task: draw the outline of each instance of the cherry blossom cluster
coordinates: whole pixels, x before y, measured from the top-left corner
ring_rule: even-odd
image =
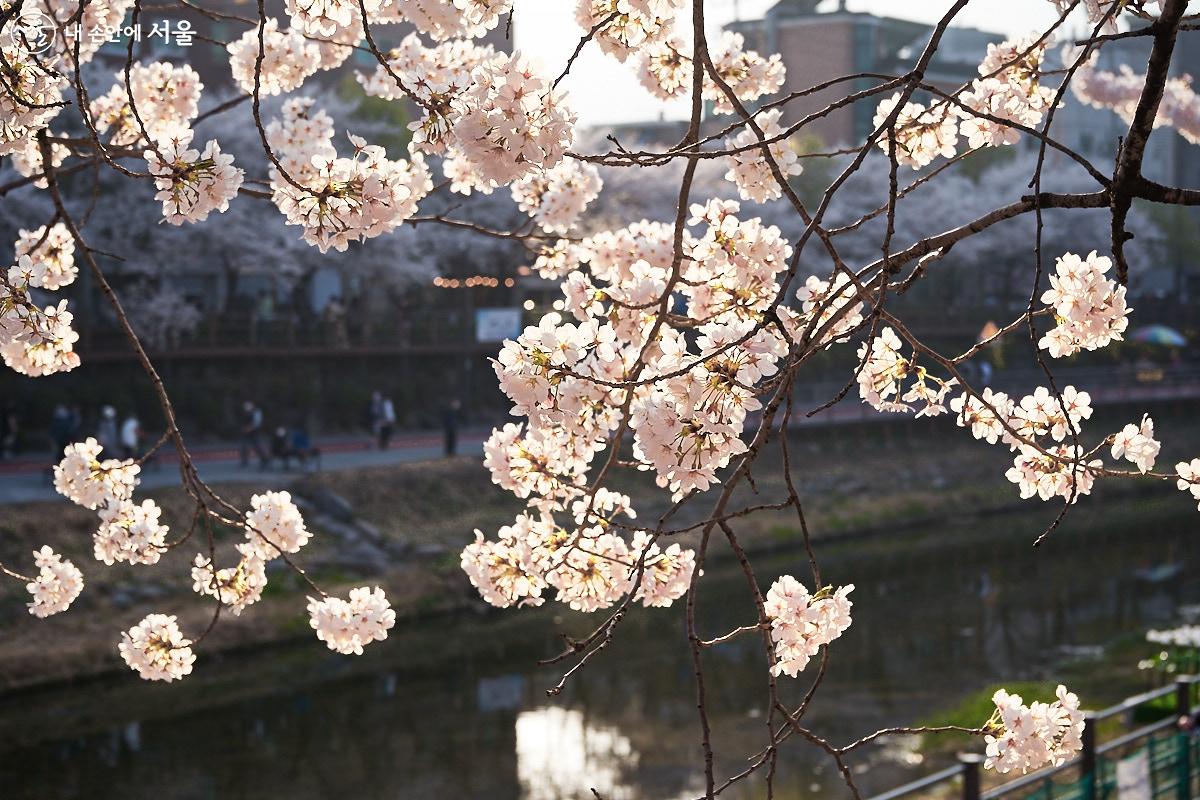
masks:
[[[84,441],[67,446],[62,460],[54,468],[55,487],[58,492],[82,507],[97,511],[101,522],[93,538],[95,558],[109,565],[120,562],[149,565],[157,563],[166,548],[167,526],[160,523],[161,509],[149,498],[137,504],[132,498],[139,481],[140,466],[132,460],[99,459],[103,448],[95,439],[89,438]]]
[[[772,674],[794,677],[804,670],[812,657],[824,646],[839,638],[851,624],[850,610],[853,604],[847,597],[854,587],[851,583],[836,590],[827,586],[811,595],[806,587],[792,576],[784,575],[777,579],[770,588],[765,599],[764,611],[770,622],[776,662],[772,668]]]
[[[291,494],[283,490],[254,495],[251,499],[251,508],[245,515],[246,551],[263,560],[269,560],[283,554],[297,553],[311,538],[300,511],[292,501]]]
[[[191,574],[193,581],[193,590],[202,595],[215,597],[235,615],[239,616],[245,608],[260,600],[267,581],[265,568],[267,560],[251,542],[236,545],[240,558],[235,566],[217,569],[211,559],[200,554],[195,557]]]
[[[679,497],[712,485],[718,471],[745,448],[740,436],[747,414],[760,407],[756,386],[777,372],[777,361],[787,352],[788,342],[760,322],[780,288],[776,278],[786,268],[791,249],[777,229],[756,219],[739,219],[737,202],[715,200],[693,206],[683,246],[686,256],[675,266],[672,228],[650,221],[594,235],[577,246],[561,247],[563,265],[587,263],[587,271],[575,269],[564,284],[565,307],[578,322],[565,321],[559,313],[548,314],[514,341],[506,342],[494,365],[502,389],[513,401],[513,413],[530,417],[528,430],[510,424],[495,432],[485,447],[485,460],[497,483],[546,513],[558,509],[582,493],[589,464],[628,410],[628,427],[634,431],[634,456],[642,469],[653,469],[657,482]],[[683,278],[677,287],[697,333],[691,344],[674,325],[655,325],[673,269]],[[621,380],[641,357],[652,374],[671,376],[640,387],[632,397],[604,385]]]
[[[1154,437],[1154,424],[1149,415],[1144,415],[1139,425],[1127,424],[1121,431],[1114,435],[1112,440],[1111,455],[1113,459],[1123,458],[1136,465],[1139,471],[1143,474],[1152,469],[1162,445]]]
[[[958,382],[955,378],[944,379],[930,375],[924,367],[917,364],[915,358],[902,355],[903,342],[892,328],[884,327],[874,339],[861,345],[858,352],[861,367],[857,379],[861,398],[877,410],[892,412],[907,412],[916,410],[916,416],[934,416],[946,412],[945,398]]]
[[[1009,120],[1029,128],[1037,127],[1052,103],[1055,91],[1039,82],[1045,51],[1052,43],[1050,38],[1033,36],[988,45],[988,54],[977,69],[982,77],[974,81],[969,91],[963,93],[959,99],[972,113],[962,113],[960,132],[972,149],[988,146],[1014,144],[1019,138],[1019,130],[1003,123]]]
[[[67,227],[60,222],[47,227],[41,226],[32,230],[19,229],[19,237],[14,246],[16,257],[28,256],[30,260],[28,277],[25,281],[29,287],[48,290],[57,290],[73,283],[78,273],[75,261],[75,242]]]
[[[420,104],[422,117],[408,125],[413,134],[409,151],[447,155],[443,166],[454,190],[468,194],[473,190],[489,193],[493,188],[558,165],[574,138],[575,116],[565,104],[565,95],[551,86],[520,54],[496,54],[491,47],[455,40],[427,49],[414,33],[386,55],[387,67],[380,65],[373,74],[356,76],[367,92],[391,100],[407,94]]]
[[[450,102],[469,87],[474,70],[486,61],[495,57],[496,53],[490,45],[482,46],[466,40],[451,40],[431,48],[425,46],[417,34],[411,34],[386,54],[387,68],[380,63],[371,74],[356,73],[356,78],[368,94],[388,100],[400,99],[410,93],[424,104],[418,110],[422,116],[408,126],[413,135],[410,147],[432,154],[440,153],[446,148],[455,113]],[[403,76],[402,82],[395,76]]]
[[[150,173],[155,175],[156,199],[162,202],[164,221],[174,225],[205,220],[211,211],[225,212],[231,199],[237,194],[244,177],[243,170],[233,167],[233,157],[220,151],[219,144],[214,140],[208,140],[203,153],[189,147],[194,133],[188,129],[175,133],[155,151],[147,150],[144,155]]]
[[[553,233],[566,233],[582,215],[590,202],[598,196],[602,186],[598,170],[589,163],[573,160],[563,160],[558,165],[538,173],[533,173],[513,183],[511,187],[512,197],[522,210],[531,216],[543,230]]]
[[[766,58],[755,51],[745,49],[743,35],[726,30],[713,46],[712,58],[714,71],[721,82],[705,80],[702,95],[713,102],[715,113],[733,113],[734,106],[721,83],[725,84],[741,103],[753,103],[760,98],[778,92],[782,87],[787,74],[780,55],[775,53]]]
[[[576,116],[565,103],[565,94],[551,87],[518,52],[511,56],[499,55],[481,64],[472,75],[471,85],[453,99],[455,144],[472,169],[484,180],[504,184],[520,178],[539,168],[546,169],[558,164],[573,141]]]
[[[935,103],[930,109],[920,103],[906,102],[900,109],[891,125],[886,124],[902,98],[899,92],[879,104],[872,124],[878,129],[883,129],[877,145],[886,153],[894,153],[896,163],[918,169],[927,166],[940,156],[948,158],[955,155],[959,132],[958,117],[947,103]]]
[[[284,105],[282,118],[272,122],[267,131],[268,139],[281,155],[281,168],[271,168],[272,198],[290,225],[302,226],[304,239],[325,253],[330,247],[343,252],[352,241],[360,241],[388,233],[415,214],[418,202],[432,190],[432,178],[420,154],[413,154],[411,161],[388,160],[382,147],[368,144],[358,136],[349,135],[353,150],[352,158],[339,157],[333,144],[332,122],[321,112],[313,113],[311,101],[295,99]]]
[[[632,592],[632,599],[650,607],[667,607],[687,591],[695,566],[694,552],[674,543],[662,549],[647,533],[637,532],[629,543],[609,530],[617,517],[635,518],[627,497],[601,488],[590,498],[582,498],[574,504],[575,527],[560,527],[551,514],[519,514],[512,525],[502,527],[492,541],[476,530],[476,539],[461,552],[462,569],[487,603],[503,608],[519,605],[542,605],[544,591],[553,588],[556,600],[578,611],[589,612],[610,607]]]
[[[1095,68],[1095,55],[1077,71],[1075,79],[1071,83],[1072,92],[1080,101],[1095,108],[1110,109],[1128,124],[1132,120],[1145,84],[1145,76],[1134,72],[1128,65],[1121,65],[1116,72]],[[1184,139],[1193,144],[1200,144],[1200,98],[1192,87],[1192,76],[1182,75],[1168,78],[1163,87],[1163,97],[1154,121],[1154,127],[1173,127]]]
[[[598,28],[595,39],[603,52],[623,62],[632,55],[665,38],[670,32],[674,18],[683,4],[683,0],[578,0],[576,19],[580,27],[589,32]]]
[[[1018,448],[1013,467],[1009,468],[1005,474],[1010,481],[1018,485],[1022,500],[1037,496],[1043,500],[1060,497],[1072,503],[1077,502],[1080,496],[1089,494],[1094,483],[1096,472],[1104,463],[1099,459],[1086,460],[1087,454],[1081,446],[1063,444],[1046,447],[1038,447],[1022,444]]]
[[[310,625],[314,629],[319,640],[325,642],[330,649],[343,654],[362,654],[365,645],[386,639],[388,631],[395,625],[396,615],[390,606],[382,589],[361,587],[350,590],[348,601],[334,596],[320,599],[309,598],[308,609],[310,616]]]
[[[978,66],[979,77],[951,100],[938,99],[929,105],[908,101],[897,110],[902,94],[897,93],[879,103],[872,124],[881,131],[877,146],[886,153],[894,151],[897,163],[920,170],[940,157],[949,158],[955,156],[960,137],[965,138],[970,149],[1014,144],[1020,137],[1018,126],[1029,128],[1037,126],[1054,101],[1055,90],[1040,83],[1046,49],[1052,44],[1052,37],[1035,35],[988,45],[987,54]]]
[[[0,74],[4,79],[4,91],[0,91],[0,156],[27,151],[31,147],[36,147],[35,134],[46,127],[62,109],[63,91],[68,85],[66,77],[41,61],[39,56],[11,42],[6,29],[0,52],[3,58]]]
[[[750,104],[762,97],[777,92],[783,85],[787,72],[778,53],[766,58],[755,51],[745,49],[743,35],[727,31],[710,49],[714,71],[719,78],[719,82],[705,69],[702,84],[702,97],[713,102],[713,110],[720,114],[732,113],[735,107],[726,92],[727,88],[742,104]],[[693,57],[679,37],[671,37],[646,49],[638,70],[639,81],[658,98],[666,100],[684,97],[690,92],[693,79]]]
[[[68,300],[61,300],[55,305],[40,307],[33,299],[32,290],[62,285],[69,271],[64,269],[62,260],[57,265],[34,261],[29,255],[20,255],[15,265],[11,266],[0,280],[0,354],[8,367],[19,373],[32,376],[42,376],[74,369],[81,362],[73,347],[79,336],[72,326],[73,316],[68,310]]]
[[[1038,702],[1026,705],[1020,695],[1012,694],[1001,688],[992,696],[997,710],[985,726],[987,743],[985,767],[1003,774],[1020,768],[1023,773],[1049,765],[1058,766],[1064,763],[1082,748],[1082,738],[1084,719],[1077,696],[1060,684],[1056,690],[1056,700],[1050,703]]]
[[[1177,484],[1178,490],[1189,492],[1193,498],[1198,501],[1198,508],[1200,508],[1200,457],[1187,462],[1176,463],[1176,472],[1178,476]]]
[[[83,590],[83,576],[79,569],[70,561],[62,558],[46,545],[33,553],[38,575],[25,586],[34,599],[28,605],[29,613],[39,618],[43,618],[66,611]]]
[[[120,654],[128,666],[146,680],[170,682],[180,679],[191,673],[195,659],[190,640],[184,637],[174,616],[159,614],[150,614],[135,626],[123,633],[119,648]]]
[[[91,61],[106,39],[99,36],[73,36],[73,24],[78,20],[81,31],[107,31],[118,27],[133,4],[133,0],[97,0],[82,5],[72,0],[39,0],[23,4],[23,9],[34,9],[54,20],[57,29],[51,40],[51,49],[39,56],[43,63],[60,66],[63,60],[73,64],[77,51],[79,63],[85,64]]]
[[[786,270],[793,250],[776,226],[763,225],[759,218],[740,219],[740,203],[714,199],[703,205],[693,203],[688,225],[703,226],[702,234],[690,245],[683,275],[686,284],[680,290],[687,300],[687,314],[697,321],[728,322],[751,319],[757,321],[779,292],[777,276]]]
[[[128,499],[115,503],[109,502],[97,509],[101,522],[94,537],[94,554],[96,559],[110,566],[119,562],[147,565],[156,564],[167,549],[166,542],[168,527],[160,522],[161,510],[153,500],[145,499],[140,504]]]
[[[356,23],[361,24],[360,10],[357,2],[353,0],[288,0],[285,4],[288,15],[295,29],[306,35],[317,37],[335,36],[340,30],[349,29]],[[382,4],[379,0],[369,0],[364,6],[368,16],[378,13]]]
[[[782,191],[767,160],[758,145],[760,140],[753,129],[745,127],[736,135],[725,139],[726,148],[735,152],[728,158],[731,167],[724,177],[736,184],[741,199],[761,203],[781,197]],[[778,139],[768,146],[772,158],[784,178],[802,173],[802,167],[798,156],[783,136],[784,132],[779,122],[782,111],[773,109],[758,116],[756,122],[767,140]]]
[[[48,189],[48,183],[44,177],[45,171],[42,158],[41,143],[35,138],[30,137],[25,139],[21,145],[9,155],[9,162],[18,174],[31,179],[34,186],[41,189]],[[59,167],[70,154],[70,150],[64,145],[50,140],[51,167]]]
[[[779,307],[776,312],[780,319],[786,332],[793,342],[802,343],[806,337],[814,337],[826,347],[846,337],[863,323],[863,304],[851,279],[845,272],[838,272],[829,280],[823,280],[814,275],[807,278],[804,285],[795,293],[801,304],[801,312],[784,306]]]
[[[1104,347],[1114,340],[1119,341],[1127,327],[1129,310],[1126,304],[1126,288],[1105,277],[1113,262],[1093,251],[1085,259],[1068,252],[1056,260],[1055,271],[1049,277],[1052,286],[1040,299],[1055,310],[1057,324],[1040,339],[1038,345],[1057,358],[1072,355],[1083,350],[1096,350]]]
[[[367,5],[368,15],[376,16],[379,22],[407,21],[437,41],[444,41],[448,39],[470,39],[480,37],[496,27],[501,17],[512,9],[512,0],[391,0],[377,4],[382,7],[377,15],[371,5]],[[357,8],[357,4],[352,2],[350,7]]]
[[[1089,454],[1082,447],[1066,441],[1092,413],[1090,395],[1068,385],[1057,396],[1044,386],[1015,402],[1004,393],[986,389],[977,396],[967,392],[949,401],[958,425],[970,429],[973,437],[992,444],[1003,443],[1016,453],[1013,466],[1006,473],[1007,479],[1018,485],[1022,499],[1038,496],[1045,501],[1057,496],[1074,502],[1090,492],[1097,470],[1103,465],[1100,459],[1086,460]]]
[[[262,27],[263,49],[264,56],[257,73],[258,91],[261,96],[274,96],[292,91],[300,87],[308,77],[317,72],[321,66],[321,53],[317,44],[304,36],[301,31],[294,29],[280,30],[278,19],[268,18]],[[257,27],[246,31],[241,37],[227,45],[233,79],[243,91],[254,92],[256,84],[256,67],[259,51],[259,31]]]
[[[89,109],[91,123],[98,134],[107,134],[111,145],[132,146],[140,142],[148,144],[170,137],[181,129],[188,128],[199,112],[199,101],[203,86],[196,71],[187,65],[176,66],[166,62],[153,62],[149,64],[134,63],[130,69],[128,89],[123,71],[116,73],[116,82],[109,92],[92,100]]]

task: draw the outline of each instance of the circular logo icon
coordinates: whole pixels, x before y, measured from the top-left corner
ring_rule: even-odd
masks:
[[[25,50],[35,55],[40,55],[49,51],[53,43],[56,28],[53,18],[37,10],[23,10],[19,16],[9,24],[8,34],[12,44],[21,50]]]

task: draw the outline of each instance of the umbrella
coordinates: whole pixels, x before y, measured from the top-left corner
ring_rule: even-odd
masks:
[[[1156,324],[1140,328],[1131,334],[1130,341],[1148,344],[1175,347],[1181,347],[1187,344],[1186,338],[1176,330],[1163,325]]]

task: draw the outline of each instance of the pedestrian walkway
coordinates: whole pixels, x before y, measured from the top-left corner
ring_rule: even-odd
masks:
[[[323,472],[436,460],[444,457],[441,433],[415,433],[395,436],[387,451],[375,450],[371,441],[364,437],[344,437],[318,441],[317,445],[322,452],[320,468]],[[276,461],[264,472],[253,459],[249,467],[241,467],[239,451],[236,444],[196,449],[193,453],[193,460],[202,479],[211,484],[250,482],[266,487],[286,486],[304,472],[293,462],[291,471],[284,471]],[[23,458],[0,463],[0,505],[60,498],[50,484],[49,457]],[[156,462],[143,468],[140,487],[150,489],[179,485],[178,458],[165,447]],[[483,429],[469,429],[459,433],[458,454],[477,458],[482,451],[482,443],[491,431]]]

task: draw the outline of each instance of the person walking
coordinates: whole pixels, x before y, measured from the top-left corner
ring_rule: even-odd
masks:
[[[253,451],[259,460],[260,469],[266,470],[268,458],[263,446],[262,439],[263,417],[262,411],[252,401],[246,400],[243,405],[243,417],[241,429],[240,461],[243,468],[249,465],[250,452]]]
[[[142,433],[139,421],[135,414],[130,413],[121,425],[120,436],[124,459],[135,459],[141,456],[141,445]]]
[[[380,421],[382,416],[382,393],[378,389],[372,392],[366,411],[366,425],[368,429],[373,437],[378,437]]]
[[[71,411],[63,404],[57,404],[53,411],[49,429],[50,436],[54,450],[53,455],[56,460],[62,458],[65,449],[72,441],[73,420]]]
[[[118,433],[117,413],[114,407],[110,405],[104,405],[101,410],[101,416],[96,429],[96,439],[103,448],[106,457],[116,456],[120,451],[120,439]]]
[[[378,442],[379,450],[387,450],[396,425],[396,414],[393,402],[390,397],[382,396],[379,409]]]
[[[8,459],[16,454],[21,433],[20,426],[20,419],[16,411],[10,407],[6,407],[0,419],[0,458]]]
[[[448,458],[457,454],[457,435],[458,417],[461,406],[461,402],[454,397],[443,412],[443,419],[445,454]]]

